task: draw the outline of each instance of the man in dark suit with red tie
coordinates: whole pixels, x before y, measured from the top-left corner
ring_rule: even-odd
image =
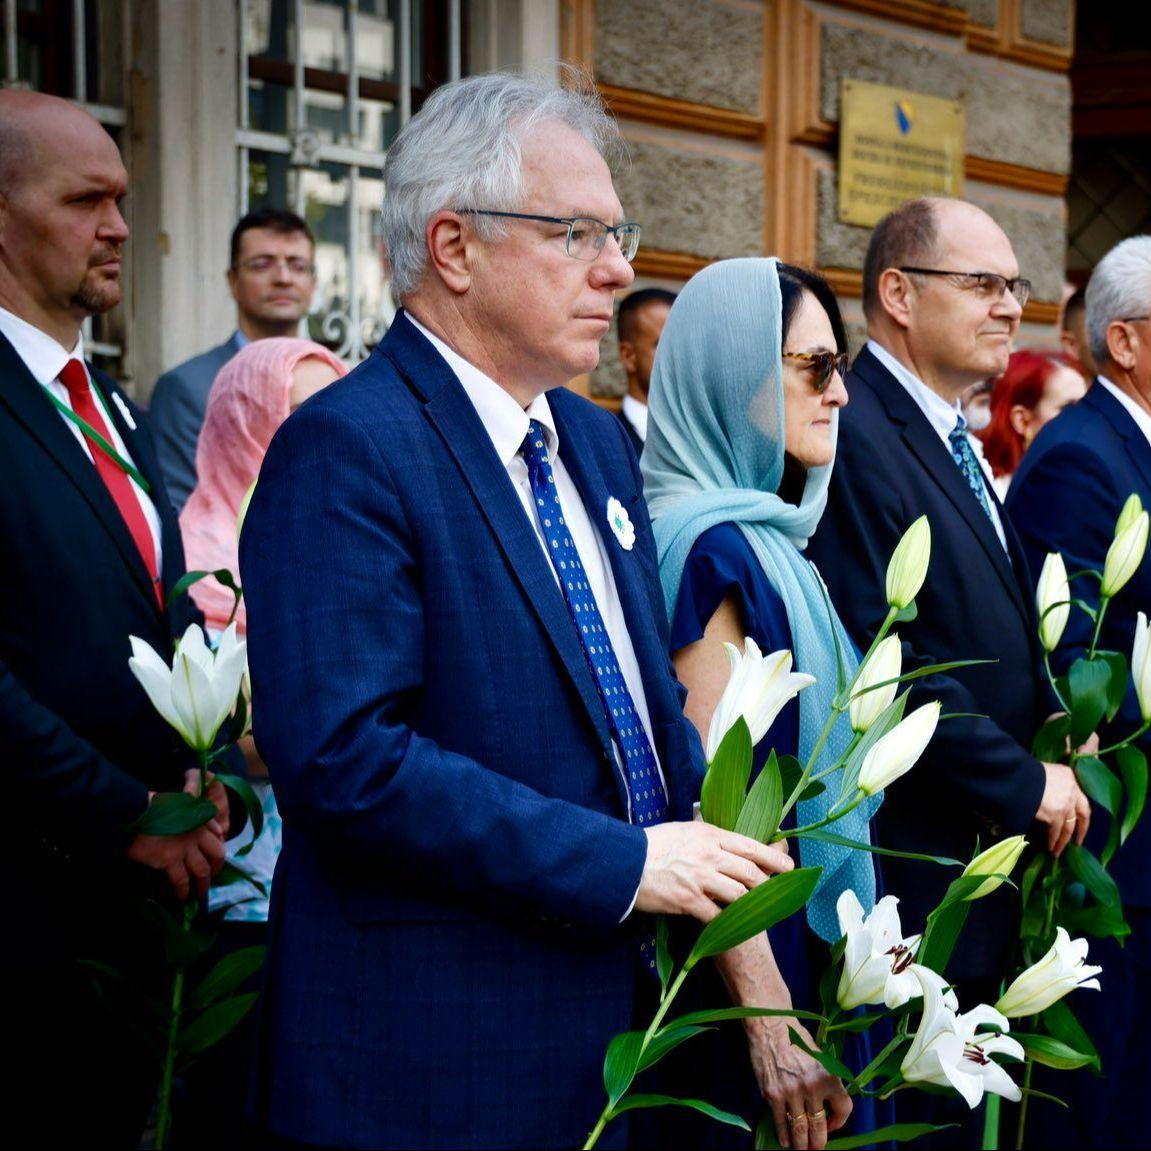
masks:
[[[167,838],[134,834],[129,828],[158,793],[184,788],[190,754],[155,711],[128,668],[130,634],[165,652],[186,621],[186,609],[165,610],[165,594],[184,571],[178,531],[140,415],[112,380],[84,364],[81,325],[87,316],[108,311],[121,301],[120,259],[128,231],[119,208],[128,180],[114,142],[93,118],[65,101],[24,91],[0,90],[0,454],[5,479],[0,488],[0,728],[8,817],[0,851],[6,887],[0,967],[6,988],[5,1037],[14,1055],[0,1089],[4,1114],[18,1130],[32,1121],[53,1144],[135,1146],[146,1118],[154,1081],[147,1061],[118,1018],[102,1009],[78,960],[116,964],[138,984],[159,972],[158,959],[135,911],[144,895],[203,891],[223,860],[224,817],[194,832]]]

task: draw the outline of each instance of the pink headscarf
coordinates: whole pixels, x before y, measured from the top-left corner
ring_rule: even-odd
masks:
[[[211,388],[196,454],[197,484],[179,517],[188,571],[229,569],[239,584],[237,522],[241,502],[256,478],[273,435],[288,416],[294,368],[300,361],[314,356],[331,365],[343,377],[349,369],[327,349],[312,341],[293,338],[268,338],[252,342],[239,351],[220,371]],[[234,606],[234,594],[211,577],[198,581],[189,592],[211,628],[224,629]],[[235,616],[240,634],[247,629],[243,602]]]

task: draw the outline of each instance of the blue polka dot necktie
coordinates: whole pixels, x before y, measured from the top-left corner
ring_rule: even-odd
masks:
[[[624,678],[561,508],[541,423],[532,420],[521,450],[527,469],[536,511],[558,580],[599,694],[611,734],[621,752],[630,797],[631,821],[643,827],[666,820],[668,812],[667,798],[652,748]]]
[[[967,425],[964,417],[959,415],[955,426],[949,434],[952,456],[987,516],[990,520],[992,516],[985,485],[983,472],[967,434]]]

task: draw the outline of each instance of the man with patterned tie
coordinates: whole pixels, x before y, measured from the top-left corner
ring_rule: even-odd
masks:
[[[870,240],[864,267],[864,306],[869,338],[846,380],[851,402],[842,415],[827,510],[809,550],[854,641],[865,651],[885,615],[884,576],[887,559],[910,522],[926,514],[933,536],[931,562],[915,620],[900,625],[905,667],[963,659],[995,661],[924,679],[911,694],[942,701],[947,714],[916,772],[890,787],[878,818],[879,841],[885,847],[962,859],[1005,836],[1026,833],[1034,844],[1060,853],[1073,835],[1081,843],[1090,817],[1089,805],[1067,766],[1042,763],[1030,754],[1031,741],[1048,711],[1041,677],[1032,591],[1020,542],[978,463],[960,409],[959,397],[972,383],[1003,372],[1029,291],[1006,235],[985,212],[960,200],[924,199],[907,202],[880,221]],[[964,1004],[994,1001],[1018,931],[1018,895],[1007,887],[974,905],[948,970]],[[906,930],[922,931],[926,913],[940,901],[950,877],[942,868],[884,858],[885,886],[899,897]],[[906,1105],[907,1116],[966,1123],[962,1135],[946,1131],[940,1146],[981,1145],[981,1119],[962,1106],[951,1115],[950,1101],[924,1095]]]
[[[284,847],[273,892],[270,953],[253,1099],[258,1121],[284,1143],[349,1147],[534,1147],[580,1145],[600,1108],[602,1061],[607,1039],[631,1026],[637,980],[648,980],[653,911],[707,917],[790,862],[775,851],[691,819],[703,764],[669,667],[653,541],[634,458],[619,422],[561,385],[595,366],[617,292],[630,283],[639,227],[625,220],[605,159],[618,136],[595,96],[494,74],[438,89],[389,149],[383,218],[390,277],[404,309],[370,359],[290,419],[271,446],[240,542],[258,740],[284,813]],[[627,1138],[623,1121],[606,1132],[609,1146]]]
[[[79,960],[109,961],[143,985],[161,966],[137,915],[142,897],[161,895],[160,872],[183,899],[193,884],[202,892],[224,858],[220,823],[172,839],[134,835],[127,829],[157,793],[181,789],[193,761],[129,672],[130,634],[164,650],[185,622],[183,609],[165,613],[164,594],[184,572],[178,534],[138,412],[111,379],[84,364],[81,325],[86,316],[110,310],[120,301],[120,259],[128,231],[118,206],[127,180],[115,143],[92,117],[62,100],[16,90],[0,91],[0,496],[0,731],[10,816],[0,847],[0,866],[8,879],[0,965],[8,995],[4,1035],[17,1055],[2,1080],[0,1100],[16,1131],[34,1122],[39,1136],[59,1146],[134,1146],[140,1137],[154,1088],[154,1070],[122,1021],[97,1000]]]

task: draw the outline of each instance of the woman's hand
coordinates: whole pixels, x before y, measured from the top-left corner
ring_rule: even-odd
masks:
[[[829,1134],[843,1128],[854,1105],[839,1080],[805,1052],[792,1044],[787,1030],[790,1024],[810,1047],[816,1047],[811,1037],[798,1021],[779,1017],[748,1020],[746,1026],[753,1070],[761,1092],[772,1111],[777,1137],[782,1148],[822,1150],[826,1145]]]

